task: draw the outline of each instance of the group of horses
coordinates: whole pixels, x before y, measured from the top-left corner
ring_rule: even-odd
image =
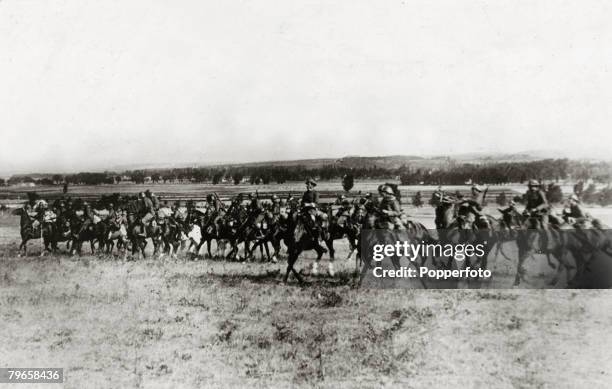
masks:
[[[512,260],[504,251],[504,244],[515,245],[518,255],[514,286],[518,286],[526,277],[525,262],[529,257],[535,259],[534,254],[543,254],[551,268],[556,270],[555,275],[549,283],[555,286],[565,270],[567,286],[574,286],[579,277],[588,269],[590,263],[598,252],[612,257],[612,239],[609,232],[598,219],[591,219],[584,223],[574,223],[574,221],[555,217],[556,223],[551,223],[545,231],[540,220],[548,214],[521,212],[502,213],[501,218],[485,214],[474,220],[468,221],[458,215],[457,208],[460,203],[442,202],[436,206],[437,227],[440,240],[455,243],[471,243],[482,244],[485,248],[485,254],[478,259],[481,267],[486,268],[489,253],[495,248],[495,256],[501,253],[507,260]],[[556,258],[558,265],[551,259]]]
[[[57,252],[59,243],[64,243],[70,254],[81,254],[83,244],[89,242],[91,253],[113,254],[115,247],[125,259],[129,252],[134,257],[146,257],[145,249],[150,241],[153,246],[153,255],[175,257],[182,250],[195,259],[205,244],[208,258],[226,258],[231,260],[252,259],[258,247],[262,258],[276,262],[280,255],[283,242],[286,247],[289,266],[287,276],[293,270],[293,265],[303,250],[316,250],[319,260],[326,251],[333,261],[335,255],[334,240],[347,238],[351,246],[351,253],[357,249],[360,225],[357,221],[358,215],[334,215],[330,205],[317,214],[318,235],[314,238],[304,214],[295,201],[286,205],[281,213],[270,203],[263,203],[260,209],[255,211],[240,201],[233,201],[229,207],[217,198],[215,207],[210,203],[206,209],[197,208],[191,203],[184,207],[165,209],[168,216],[162,217],[162,211],[147,223],[141,223],[143,214],[138,209],[135,200],[116,201],[117,213],[126,215],[119,224],[113,217],[96,217],[95,222],[88,223],[81,208],[72,207],[59,209],[54,206],[47,211],[37,213],[34,206],[15,209],[12,213],[20,216],[20,229],[22,241],[18,249],[27,255],[27,241],[41,239],[41,256],[46,252]],[[101,201],[93,206],[97,215],[108,215],[107,204]],[[217,251],[212,254],[212,241],[216,241]],[[243,256],[239,256],[239,245],[243,245]],[[44,217],[49,212],[53,213],[53,218]],[[301,281],[300,273],[293,271],[297,278]],[[325,243],[326,249],[319,244],[319,239]]]
[[[217,199],[217,204],[202,210],[189,205],[180,212],[173,210],[171,218],[156,217],[144,225],[138,212],[128,213],[120,225],[109,218],[87,224],[82,214],[74,210],[59,212],[52,221],[39,220],[22,207],[13,212],[21,217],[21,249],[26,253],[28,240],[41,239],[45,251],[56,252],[59,243],[64,242],[69,253],[81,253],[83,243],[89,242],[91,251],[112,254],[115,247],[126,258],[129,251],[134,256],[146,256],[145,249],[150,239],[153,246],[153,254],[175,256],[182,250],[186,250],[189,256],[196,258],[205,242],[208,258],[223,257],[231,260],[252,259],[258,247],[263,259],[276,262],[281,253],[282,245],[286,246],[287,268],[284,277],[285,283],[292,272],[301,283],[304,277],[293,267],[303,251],[314,250],[317,254],[313,272],[326,250],[330,255],[329,272],[333,276],[334,240],[347,239],[350,249],[347,259],[356,252],[356,268],[361,264],[361,234],[363,230],[379,229],[385,216],[372,200],[356,199],[341,212],[334,212],[330,204],[322,206],[316,217],[317,234],[313,234],[308,218],[296,202],[284,205],[282,213],[273,203],[266,203],[256,212],[237,200],[227,206]],[[515,244],[518,250],[518,261],[514,284],[518,286],[525,276],[524,261],[535,253],[545,254],[550,266],[557,269],[555,276],[551,282],[556,284],[562,272],[566,270],[568,286],[575,277],[586,269],[595,252],[602,251],[612,254],[611,241],[602,228],[576,229],[570,225],[554,228],[546,233],[539,229],[536,216],[516,214],[512,219],[483,215],[486,221],[481,223],[470,222],[457,215],[457,204],[439,203],[436,208],[437,233],[433,234],[424,225],[409,218],[402,218],[402,229],[410,241],[427,243],[482,244],[484,255],[466,260],[460,264],[450,259],[431,258],[436,267],[475,267],[486,268],[488,255],[497,246],[496,253],[508,258],[502,246],[507,243]],[[217,253],[212,253],[212,241],[216,241]],[[119,204],[119,209],[130,209],[129,204]],[[371,264],[365,260],[362,274]],[[239,255],[239,245],[243,245],[243,257]],[[399,268],[399,260],[393,260],[393,266]],[[430,258],[421,258],[422,265]],[[555,264],[551,258],[556,258],[559,264]],[[320,241],[324,242],[326,249],[321,246]]]

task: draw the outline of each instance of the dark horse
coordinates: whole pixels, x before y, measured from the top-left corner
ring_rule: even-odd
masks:
[[[288,228],[284,240],[288,248],[287,270],[283,280],[286,283],[291,272],[293,273],[300,283],[303,283],[303,279],[297,270],[295,270],[294,266],[299,256],[303,251],[314,250],[317,252],[317,256],[316,261],[319,261],[325,251],[321,249],[317,238],[315,238],[309,233],[305,222],[303,219],[304,215],[298,212],[293,212],[289,215],[288,222]],[[324,237],[327,233],[327,220],[322,220],[321,223]],[[304,216],[309,218],[309,215]]]
[[[435,214],[435,222],[439,241],[443,244],[463,244],[482,245],[484,254],[478,257],[477,256],[475,265],[479,264],[482,269],[486,269],[488,264],[488,256],[496,241],[496,235],[493,227],[498,225],[497,220],[491,216],[484,215],[471,223],[465,216],[457,216],[456,202],[442,202],[436,207]],[[448,268],[452,267],[452,262],[454,258],[450,257],[445,265]],[[470,263],[470,258],[467,258],[463,261],[466,268]]]
[[[360,241],[361,243],[358,247],[358,255],[356,259],[356,270],[357,272],[362,256],[362,245],[371,248],[376,244],[383,242],[391,243],[400,241],[415,242],[426,244],[436,243],[437,241],[423,224],[409,219],[404,215],[401,219],[402,229],[387,229],[383,227],[389,224],[383,222],[387,220],[386,216],[375,209],[371,209],[363,219],[362,228],[360,232]],[[366,274],[372,267],[372,262],[371,258],[367,258],[363,263],[357,286],[361,286],[363,280]],[[394,255],[390,257],[391,263],[396,270],[401,269],[400,257]],[[420,263],[422,267],[428,258],[422,255]],[[423,279],[419,277],[419,281],[426,290],[427,286]],[[414,261],[410,261],[410,265],[416,267],[416,257]]]
[[[363,215],[364,210],[359,207],[355,207],[353,214],[343,214],[335,216],[332,216],[331,211],[331,206],[328,210],[329,226],[329,235],[325,242],[332,262],[335,258],[334,240],[338,240],[346,237],[349,243],[350,250],[346,260],[350,259],[354,252],[357,250],[359,242],[359,237],[364,214]]]
[[[146,237],[146,233],[145,228],[143,228],[135,214],[131,213],[128,216],[128,238],[131,243],[132,247],[132,256],[138,253],[139,257],[142,252],[143,258],[146,258],[145,249],[147,244]]]
[[[538,215],[525,215],[523,220],[522,227],[518,232],[517,238],[518,254],[518,262],[514,285],[518,286],[524,278],[526,272],[523,266],[525,260],[536,252],[545,254],[550,264],[550,255],[560,261],[556,273],[550,284],[556,285],[564,269],[566,270],[567,286],[573,286],[577,277],[583,273],[595,253],[600,251],[612,256],[612,241],[603,229],[595,228],[571,228],[563,229],[559,226],[555,227],[551,224],[547,234],[542,230]],[[568,252],[573,258],[575,266],[568,257]],[[570,274],[576,269],[574,276]]]
[[[29,216],[27,210],[24,208],[17,208],[11,214],[20,216],[20,233],[22,241],[19,247],[19,251],[23,249],[23,254],[27,256],[27,242],[30,240],[39,239],[43,239],[44,248],[41,252],[41,257],[45,251],[51,251],[48,245],[52,244],[53,233],[53,227],[52,223],[39,223],[35,227],[34,222],[36,220]]]

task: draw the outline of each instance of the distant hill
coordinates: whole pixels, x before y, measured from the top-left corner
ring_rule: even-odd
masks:
[[[527,162],[550,158],[559,158],[560,154],[548,153],[526,153],[501,154],[481,153],[468,153],[449,156],[425,156],[403,155],[379,156],[347,156],[339,158],[330,158],[287,160],[268,161],[241,163],[205,164],[206,167],[230,167],[285,166],[302,166],[306,168],[319,168],[324,166],[335,165],[352,168],[370,168],[397,169],[404,165],[412,168],[433,169],[439,169],[465,163],[482,164],[504,162]]]
[[[432,170],[450,168],[462,164],[468,163],[480,165],[504,162],[528,162],[546,159],[563,158],[572,158],[561,152],[552,150],[534,150],[516,153],[496,153],[478,152],[447,155],[432,155],[426,156],[404,155],[376,156],[359,156],[351,155],[338,158],[326,158],[283,160],[275,160],[252,162],[208,162],[142,163],[110,166],[106,169],[92,170],[92,172],[111,172],[118,173],[136,170],[161,171],[176,168],[200,167],[213,168],[256,167],[290,167],[301,166],[307,169],[314,169],[332,165],[348,168],[374,168],[391,170],[400,168],[404,165],[414,169]],[[35,179],[50,177],[52,173],[32,173],[28,174],[17,174],[12,177],[24,177],[29,176]],[[71,172],[62,172],[66,174],[79,172],[78,168]],[[599,161],[595,157],[589,161]],[[587,160],[582,158],[573,158],[577,160]]]

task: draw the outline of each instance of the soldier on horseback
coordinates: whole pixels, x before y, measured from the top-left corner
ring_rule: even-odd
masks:
[[[552,237],[549,228],[549,216],[550,206],[546,198],[546,195],[542,189],[540,184],[536,179],[531,179],[528,184],[528,189],[525,195],[525,200],[526,206],[523,215],[528,217],[527,222],[528,223],[530,218],[536,221],[535,227],[542,230],[544,240],[543,248],[550,249],[552,248]],[[527,223],[526,228],[533,228],[533,226]]]
[[[303,193],[300,205],[301,207],[301,214],[306,228],[308,232],[319,247],[322,252],[327,252],[327,249],[320,245],[319,240],[321,236],[320,228],[317,222],[317,217],[319,213],[318,208],[319,195],[315,188],[317,184],[312,178],[308,178],[305,182],[306,186],[306,191]]]
[[[458,209],[457,216],[458,220],[461,224],[461,228],[465,228],[468,226],[473,225],[478,228],[488,228],[488,221],[486,217],[482,212],[483,208],[482,207],[484,199],[483,189],[477,185],[473,185],[471,188],[471,194],[469,198],[461,200],[458,204]]]
[[[141,192],[141,204],[142,208],[141,212],[141,226],[145,232],[146,225],[155,217],[155,210],[153,202],[151,198],[151,192],[148,190],[144,193]]]
[[[392,188],[385,184],[380,190],[383,196],[379,206],[380,211],[383,216],[378,226],[383,229],[387,229],[391,230],[396,229],[401,230],[405,229],[400,217],[402,213],[399,201],[398,201]]]
[[[563,218],[566,223],[572,224],[575,228],[580,229],[585,227],[587,222],[590,218],[590,216],[583,208],[581,202],[579,198],[576,194],[572,194],[568,200],[568,208],[563,210]]]
[[[275,217],[279,217],[281,213],[281,211],[282,205],[279,197],[275,194],[274,193],[271,197],[272,204],[270,209],[272,213]]]
[[[498,208],[498,210],[502,215],[502,221],[505,228],[511,230],[515,228],[515,223],[513,222],[520,213],[517,209],[514,200],[511,200],[506,208]]]
[[[92,208],[90,204],[84,201],[83,206],[83,214],[82,218],[83,222],[79,231],[79,235],[88,229],[94,222],[95,212]]]
[[[336,213],[335,217],[338,218],[342,216],[345,216],[349,218],[352,216],[352,212],[353,208],[351,203],[350,200],[343,195],[342,195],[338,197],[338,201],[340,205],[340,206]]]

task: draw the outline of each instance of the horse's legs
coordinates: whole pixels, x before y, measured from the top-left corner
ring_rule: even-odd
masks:
[[[210,258],[212,258],[211,248],[212,244],[212,238],[207,238],[206,242],[207,246],[207,251],[209,259]]]
[[[347,236],[347,240],[349,241],[349,245],[350,249],[346,259],[348,261],[356,250],[356,247],[355,238],[351,236]]]
[[[288,262],[287,270],[286,274],[284,278],[284,282],[287,283],[288,277],[290,272],[293,272],[299,283],[302,284],[303,280],[301,276],[294,267],[295,262],[296,262],[299,255],[299,251],[298,253],[297,250],[292,250],[291,254],[289,255]]]
[[[245,261],[249,259],[252,259],[253,251],[255,250],[256,246],[253,247],[253,250],[251,250],[250,246],[250,242],[248,238],[245,237],[244,242],[244,251]]]
[[[23,250],[23,255],[26,256],[27,256],[27,243],[29,239],[25,238],[26,239],[22,238],[22,240],[21,244],[19,248],[19,250]]]
[[[518,249],[518,258],[517,269],[515,277],[514,286],[518,286],[520,283],[521,279],[523,279],[525,274],[525,270],[523,266],[524,262],[529,255],[530,254],[530,250],[526,248],[521,247],[521,245],[519,242]]]
[[[334,260],[335,250],[333,244],[333,238],[331,237],[327,240],[325,240],[325,243],[328,249],[330,258],[330,262]]]
[[[294,262],[293,258],[292,251],[291,249],[287,260],[287,267],[285,275],[282,282],[287,283],[288,281],[289,274],[290,274],[293,267]]]
[[[268,240],[266,240],[263,245],[265,248],[266,256],[269,263],[272,260],[270,254],[268,243],[269,243]],[[262,254],[262,259],[263,257],[263,252]]]
[[[146,259],[146,254],[145,250],[148,243],[144,238],[141,242],[141,246],[140,246],[143,257],[143,259]]]

